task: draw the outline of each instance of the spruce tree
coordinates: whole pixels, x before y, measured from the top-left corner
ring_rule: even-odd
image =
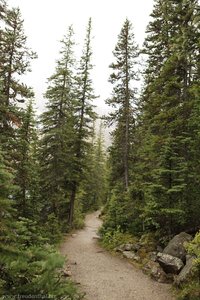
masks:
[[[23,103],[29,98],[33,96],[32,90],[22,82],[20,77],[30,71],[30,61],[37,56],[27,47],[27,39],[23,30],[23,19],[22,21],[20,10],[15,8],[9,9],[3,1],[1,4],[4,25],[1,29],[0,40],[0,87],[1,95],[0,110],[1,114],[0,123],[0,142],[10,161],[14,161],[15,137],[15,128],[20,126],[21,120],[21,113],[22,109],[19,108],[18,104]]]
[[[139,52],[138,47],[135,43],[132,25],[129,20],[126,19],[118,38],[118,42],[113,53],[114,54],[115,62],[110,66],[113,71],[110,77],[110,81],[113,85],[113,90],[111,98],[107,100],[107,103],[112,106],[114,111],[110,115],[108,120],[116,125],[112,134],[113,138],[112,144],[109,150],[108,164],[109,168],[109,173],[108,177],[110,193],[109,194],[109,201],[107,207],[108,212],[106,218],[105,227],[114,230],[119,229],[124,231],[131,230],[133,221],[134,212],[133,208],[134,204],[133,200],[131,196],[133,180],[133,164],[135,161],[136,152],[135,148],[137,116],[137,91],[135,87],[135,84],[138,79],[137,67]]]
[[[15,180],[15,184],[19,187],[15,195],[16,206],[18,209],[19,215],[28,218],[34,219],[38,218],[40,205],[39,201],[39,174],[38,151],[38,129],[37,131],[32,101],[30,101],[27,106],[23,114],[21,122],[20,127],[17,131],[16,138],[17,143],[16,154],[16,165],[14,165],[16,171]]]
[[[9,279],[9,265],[13,259],[16,251],[16,247],[13,242],[15,234],[14,235],[15,222],[13,219],[14,210],[12,206],[13,202],[12,196],[15,189],[13,182],[13,177],[10,170],[5,165],[2,153],[1,151],[0,156],[0,187],[1,185],[0,192],[0,276],[0,296],[3,296],[2,289],[7,283]]]
[[[39,227],[38,219],[41,217],[40,205],[38,195],[38,180],[37,141],[33,109],[30,102],[25,110],[19,103],[23,103],[32,96],[32,91],[21,82],[21,77],[29,68],[29,61],[34,55],[26,46],[26,38],[23,33],[23,23],[18,9],[8,9],[4,1],[0,1],[1,26],[0,33],[0,143],[4,151],[0,153],[0,279],[0,298],[33,298],[54,297],[57,299],[80,299],[73,284],[69,281],[64,280],[61,275],[60,270],[63,266],[65,260],[50,245],[50,240],[42,235],[44,228]],[[4,159],[9,157],[9,161]]]
[[[118,38],[118,42],[113,53],[114,54],[115,62],[109,66],[114,71],[110,76],[110,81],[113,86],[113,90],[111,98],[107,100],[107,103],[114,108],[114,111],[110,114],[109,119],[111,122],[115,123],[116,127],[113,133],[113,144],[110,150],[112,163],[112,172],[113,180],[122,182],[126,190],[127,190],[129,186],[130,176],[129,172],[131,155],[131,146],[133,142],[133,134],[135,122],[136,110],[136,92],[134,88],[134,83],[138,78],[135,66],[137,62],[138,54],[138,48],[134,40],[134,35],[132,31],[132,25],[130,21],[126,19]]]
[[[89,19],[84,46],[78,69],[76,81],[76,90],[75,95],[77,102],[77,109],[76,113],[78,117],[76,123],[75,128],[77,135],[75,145],[75,159],[76,159],[72,175],[71,190],[70,200],[69,221],[71,227],[73,223],[74,213],[74,208],[76,196],[78,191],[79,183],[81,182],[82,178],[83,171],[85,167],[85,160],[87,156],[88,147],[90,147],[90,139],[92,138],[93,130],[93,123],[95,118],[95,114],[93,110],[93,106],[92,101],[96,98],[94,94],[90,73],[92,69],[91,58],[92,54],[91,47],[91,19]]]
[[[74,160],[75,160],[74,147],[76,136],[75,126],[77,101],[74,96],[74,63],[73,48],[74,44],[73,37],[73,28],[70,26],[66,37],[61,42],[62,48],[60,53],[61,57],[57,62],[55,73],[50,77],[47,91],[45,95],[47,100],[46,109],[41,118],[42,126],[41,152],[40,156],[41,162],[41,193],[44,204],[45,215],[53,213],[58,220],[62,218],[66,220],[68,219],[68,201],[71,178],[73,170]]]
[[[145,158],[147,163],[142,171],[145,196],[145,208],[142,216],[148,226],[161,229],[170,234],[185,228],[189,225],[188,214],[193,215],[195,214],[192,207],[199,197],[198,192],[199,189],[195,179],[198,175],[192,167],[193,163],[193,141],[194,136],[189,124],[193,113],[194,102],[194,98],[191,92],[194,82],[199,80],[196,78],[197,70],[197,63],[199,56],[198,44],[199,36],[199,27],[198,22],[199,8],[198,1],[185,1],[156,1],[152,17],[153,18],[147,30],[148,34],[145,45],[144,52],[149,55],[147,67],[146,71],[145,86],[143,95],[142,122],[144,136],[141,157]],[[195,224],[196,217],[193,219]]]
[[[101,122],[98,135],[94,134],[94,138],[89,151],[88,152],[86,160],[86,165],[84,170],[83,179],[80,185],[79,190],[78,197],[82,204],[83,212],[99,209],[106,201],[106,196],[107,191],[106,178],[107,171],[106,166],[106,158],[104,146],[103,133],[103,126]]]

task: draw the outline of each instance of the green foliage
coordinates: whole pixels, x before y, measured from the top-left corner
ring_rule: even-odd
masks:
[[[135,111],[140,111],[140,116],[135,119],[135,126],[130,128],[129,139],[131,141],[129,171],[129,193],[124,193],[122,187],[118,191],[114,190],[116,186],[116,182],[121,180],[124,175],[123,158],[125,141],[121,145],[119,131],[125,136],[122,130],[124,122],[115,130],[109,158],[110,170],[110,185],[111,195],[108,206],[108,216],[105,222],[115,229],[119,224],[125,231],[135,227],[135,231],[157,231],[161,236],[174,234],[190,227],[197,226],[200,212],[198,204],[199,194],[199,152],[197,148],[199,144],[199,124],[198,120],[199,102],[199,64],[199,52],[195,50],[198,46],[200,34],[200,25],[193,21],[199,15],[199,6],[197,1],[155,1],[152,18],[147,29],[147,37],[145,41],[143,52],[148,55],[145,73],[145,80],[140,103],[135,102]],[[116,56],[120,54],[120,48],[123,44],[122,39],[116,50]],[[118,100],[122,97],[117,97],[112,100],[112,104],[121,105]],[[119,79],[117,75],[111,77],[111,82],[115,83]],[[119,91],[121,85],[117,85],[115,91]],[[132,120],[135,116],[132,111]],[[121,111],[116,116],[120,116]]]
[[[15,206],[19,212],[19,216],[22,216],[34,219],[38,218],[38,213],[41,208],[41,204],[39,202],[39,174],[38,151],[38,141],[35,117],[34,112],[33,105],[30,101],[22,114],[22,118],[20,127],[16,131],[16,150],[14,166],[16,170],[14,181],[18,188],[18,189],[14,196],[16,204]]]
[[[45,246],[39,247],[35,245],[30,247],[25,250],[19,251],[15,259],[7,264],[7,270],[6,275],[4,271],[4,283],[2,287],[2,295],[40,295],[40,297],[47,295],[49,297],[56,297],[56,299],[78,299],[77,293],[76,289],[72,283],[63,279],[59,270],[63,267],[64,261],[63,257],[48,246],[44,247]]]
[[[44,230],[46,234],[45,234],[48,239],[49,239],[50,243],[55,244],[59,243],[62,237],[62,230],[61,224],[60,224],[58,219],[55,215],[54,213],[50,213],[52,214],[48,214],[47,219],[45,223]]]
[[[3,0],[0,0],[0,14],[1,20],[0,31],[0,143],[3,151],[0,155],[0,278],[0,298],[12,299],[16,297],[28,299],[31,297],[35,299],[45,297],[49,298],[78,300],[82,299],[73,283],[62,276],[62,270],[65,260],[53,247],[60,237],[62,227],[58,218],[53,212],[48,214],[47,202],[43,198],[41,191],[43,187],[39,188],[39,175],[41,175],[38,157],[38,134],[31,101],[27,106],[20,105],[33,97],[33,91],[21,81],[23,75],[30,70],[30,62],[36,55],[26,45],[26,37],[23,31],[23,23],[19,9],[10,9]],[[56,197],[66,196],[66,192],[62,193],[58,188]],[[42,179],[51,175],[47,168]],[[66,155],[71,151],[68,140]],[[49,92],[49,97],[53,97],[53,86]],[[63,130],[63,137],[67,132]],[[65,80],[68,77],[65,71]],[[69,129],[74,128],[74,123]],[[64,180],[64,186],[68,181]]]
[[[135,109],[137,101],[136,96],[135,82],[138,78],[136,69],[137,59],[139,54],[137,45],[135,44],[134,37],[132,30],[132,23],[126,18],[119,35],[117,44],[113,53],[115,62],[110,65],[113,73],[110,76],[109,80],[113,87],[112,95],[110,99],[107,99],[106,103],[112,107],[112,111],[107,118],[110,124],[115,124],[115,129],[112,134],[113,136],[113,143],[110,149],[111,173],[111,180],[116,181],[123,182],[126,190],[129,186],[130,164],[132,157],[132,152],[131,152],[134,139],[134,132],[136,112]]]
[[[189,254],[195,257],[195,259],[193,265],[193,269],[191,274],[190,277],[187,282],[183,284],[178,292],[178,299],[183,300],[198,300],[200,297],[200,233],[197,233],[195,237],[192,242],[190,242],[187,246],[187,250]]]
[[[76,63],[73,53],[74,42],[72,25],[69,28],[68,34],[61,42],[62,44],[61,57],[57,62],[55,73],[49,78],[49,85],[46,94],[47,101],[46,110],[42,115],[41,119],[42,127],[42,133],[40,159],[41,165],[41,192],[43,204],[44,217],[47,218],[48,215],[53,213],[61,226],[65,231],[74,225],[80,227],[82,222],[79,215],[75,221],[75,207],[78,193],[85,193],[84,187],[79,191],[80,185],[89,185],[88,178],[88,167],[91,145],[90,140],[93,134],[93,124],[95,116],[92,103],[95,98],[90,77],[90,73],[92,66],[90,62],[92,53],[90,36],[91,34],[91,20],[89,20],[84,47],[77,71],[75,73]],[[73,225],[73,220],[78,224]]]
[[[199,234],[198,232],[192,242],[187,245],[187,250],[190,255],[195,256],[194,266],[194,270],[193,277],[200,285],[200,231]],[[200,290],[199,291],[200,293]]]
[[[21,121],[21,115],[22,109],[16,104],[23,103],[34,95],[31,88],[27,86],[21,81],[21,77],[30,71],[30,61],[36,57],[35,53],[28,48],[26,41],[27,39],[23,30],[23,22],[19,8],[9,8],[3,1],[1,7],[1,25],[0,32],[1,30],[0,41],[0,63],[1,65],[0,74],[0,141],[1,145],[6,152],[5,154],[7,157],[10,164],[15,160],[15,148],[16,144],[15,135],[16,131],[15,128],[19,126]]]
[[[136,68],[139,52],[134,40],[131,23],[127,18],[123,25],[113,52],[114,62],[109,66],[112,70],[109,80],[113,88],[111,97],[106,101],[113,109],[108,118],[110,124],[114,124],[113,139],[107,163],[105,158],[101,128],[99,136],[95,140],[94,125],[96,117],[93,104],[95,97],[91,79],[92,63],[91,37],[92,23],[89,19],[82,55],[77,68],[73,53],[74,43],[72,26],[69,27],[68,33],[61,42],[62,46],[54,73],[49,79],[46,95],[46,111],[41,116],[41,131],[38,135],[32,104],[26,106],[18,105],[33,98],[33,91],[21,81],[23,75],[30,71],[30,62],[37,56],[27,47],[23,27],[23,23],[19,9],[10,8],[1,0],[0,5],[0,142],[3,152],[0,157],[0,295],[11,297],[18,294],[23,296],[36,295],[52,297],[59,299],[82,299],[72,283],[63,279],[60,271],[65,261],[52,246],[60,241],[62,233],[74,228],[83,228],[83,213],[99,208],[107,200],[105,208],[104,224],[101,230],[103,245],[110,249],[127,242],[136,242],[134,236],[141,236],[142,250],[145,256],[147,248],[154,249],[156,236],[163,242],[176,233],[199,225],[200,208],[199,204],[200,194],[200,57],[199,45],[200,37],[200,8],[197,0],[162,1],[156,0],[148,27],[143,52],[147,63],[144,72],[144,85],[139,102],[135,82],[139,79]],[[192,279],[181,291],[181,299],[198,299],[200,295],[199,287],[200,275],[200,234],[197,234],[194,240],[188,247],[189,253],[196,256]]]
[[[109,229],[102,227],[100,231],[100,233],[102,236],[102,240],[101,242],[103,246],[110,250],[112,250],[116,248],[116,247],[126,243],[135,243],[136,241],[136,240],[132,235],[128,233],[124,233],[123,230],[122,231],[119,225],[116,229]]]
[[[52,297],[56,297],[58,299],[81,299],[77,293],[76,289],[72,283],[63,279],[60,271],[63,267],[65,260],[53,247],[49,245],[47,237],[43,238],[41,234],[41,228],[38,227],[37,223],[25,218],[20,218],[18,221],[6,223],[1,221],[1,234],[0,261],[1,269],[0,273],[1,277],[1,285],[0,294],[1,296],[24,295],[22,296],[36,295]],[[4,221],[5,217],[9,221],[10,218],[8,202],[6,212],[4,206]]]
[[[136,236],[141,234],[143,230],[143,226],[142,219],[140,216],[142,211],[141,206],[141,200],[140,202],[141,197],[140,192],[133,189],[129,189],[129,191],[123,191],[123,186],[118,183],[113,190],[111,196],[110,194],[110,199],[106,206],[106,210],[104,218],[104,227],[110,229],[115,229],[119,226],[125,232],[127,231]]]
[[[192,23],[198,14],[199,7],[197,1],[164,1],[163,3],[156,1],[152,15],[152,19],[147,30],[148,34],[145,42],[144,53],[148,55],[148,64],[145,73],[145,83],[142,98],[141,125],[144,136],[140,144],[138,163],[139,170],[142,175],[141,180],[144,193],[144,203],[142,216],[146,230],[159,230],[161,235],[165,234],[169,235],[184,230],[188,227],[197,225],[200,212],[196,204],[199,198],[199,189],[197,180],[199,172],[194,166],[199,159],[198,151],[194,159],[194,145],[199,143],[199,137],[194,133],[199,131],[198,123],[194,123],[194,112],[197,108],[197,103],[192,91],[199,81],[198,70],[199,53],[195,51],[200,36],[199,25]]]
[[[78,197],[82,205],[83,212],[93,211],[98,210],[106,201],[107,193],[107,189],[106,174],[107,176],[106,160],[104,148],[104,144],[102,130],[102,124],[100,124],[100,128],[99,133],[97,137],[94,136],[94,139],[89,152],[87,156],[87,163],[84,172],[84,177],[79,189]]]
[[[40,193],[43,204],[44,217],[47,219],[49,215],[54,214],[59,224],[63,218],[67,219],[69,216],[69,203],[70,185],[74,178],[73,169],[76,164],[75,151],[75,145],[77,136],[75,127],[76,121],[76,116],[77,102],[74,95],[74,81],[75,83],[73,48],[74,44],[73,37],[73,28],[70,26],[67,34],[61,42],[62,46],[60,53],[60,58],[57,62],[55,73],[49,78],[49,85],[46,94],[47,101],[46,106],[46,111],[41,115],[42,131],[42,138],[40,144],[40,162],[41,166],[40,177]]]
[[[84,220],[85,214],[83,212],[83,206],[82,208],[83,204],[82,199],[81,197],[80,199],[78,195],[75,203],[74,212],[74,217],[73,228],[76,229],[82,229],[84,226]]]
[[[75,203],[77,196],[78,191],[82,181],[85,179],[84,175],[84,171],[86,170],[88,154],[90,153],[91,141],[93,137],[93,126],[96,116],[94,111],[94,107],[93,102],[96,97],[94,93],[93,86],[91,78],[91,71],[93,67],[91,60],[92,52],[91,45],[91,41],[92,21],[90,17],[86,31],[86,36],[83,48],[82,55],[80,59],[76,77],[76,85],[75,96],[77,100],[77,106],[75,112],[78,117],[75,126],[76,135],[77,139],[74,143],[75,145],[75,152],[76,162],[72,169],[73,179],[70,184],[71,184],[70,206],[69,213],[69,223],[71,227],[73,223]]]

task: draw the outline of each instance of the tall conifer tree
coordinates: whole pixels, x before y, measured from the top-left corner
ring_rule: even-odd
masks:
[[[23,19],[22,21],[20,10],[14,8],[8,9],[3,1],[0,7],[3,7],[1,11],[3,16],[4,25],[1,29],[0,40],[0,85],[1,95],[0,110],[1,114],[0,123],[0,141],[4,150],[10,161],[15,160],[14,148],[15,150],[15,135],[16,131],[15,128],[20,126],[22,109],[19,108],[18,104],[23,103],[28,99],[33,96],[33,92],[21,81],[20,76],[26,74],[30,69],[30,61],[37,56],[27,47],[27,39],[24,33],[23,26]]]
[[[62,43],[61,58],[58,60],[55,72],[49,79],[49,86],[46,93],[47,102],[46,106],[46,110],[43,114],[41,119],[43,127],[42,131],[41,150],[41,180],[42,189],[41,191],[44,202],[45,209],[49,213],[53,213],[56,217],[60,218],[62,214],[67,213],[69,187],[73,170],[74,155],[74,146],[76,138],[75,126],[77,101],[75,100],[74,93],[74,63],[73,48],[74,44],[73,37],[73,28],[70,26],[66,37],[60,42]],[[64,219],[68,219],[66,215]]]
[[[82,178],[83,171],[86,160],[88,148],[93,132],[93,123],[95,118],[95,114],[93,110],[93,106],[92,102],[97,97],[95,97],[92,85],[91,75],[90,73],[92,69],[91,58],[92,54],[91,45],[91,34],[92,24],[91,19],[89,19],[84,46],[78,69],[76,81],[76,91],[75,95],[77,102],[77,121],[75,127],[77,134],[77,138],[75,144],[75,153],[76,163],[75,163],[72,175],[73,180],[71,183],[70,210],[69,213],[69,223],[71,226],[73,222],[74,212],[74,207],[76,196],[78,190],[79,184]]]
[[[191,92],[197,73],[197,62],[199,58],[199,51],[198,44],[200,32],[198,22],[199,8],[198,1],[156,1],[152,17],[153,18],[148,27],[148,35],[146,40],[144,52],[149,55],[148,64],[146,71],[146,83],[143,95],[143,128],[144,132],[143,147],[144,151],[142,155],[146,160],[147,164],[143,170],[143,180],[146,186],[145,190],[146,208],[143,216],[147,223],[157,227],[165,229],[167,233],[175,232],[189,225],[187,216],[194,213],[192,206],[199,197],[195,171],[194,173],[192,158],[193,149],[192,140],[194,136],[189,124],[191,119],[194,105],[194,98]],[[188,195],[188,188],[191,192]]]
[[[36,123],[32,101],[30,101],[27,106],[24,112],[21,121],[20,127],[17,132],[17,147],[16,151],[17,163],[15,166],[16,172],[14,183],[18,186],[18,190],[15,195],[16,205],[17,206],[19,215],[28,218],[34,219],[38,218],[40,205],[39,201],[39,175],[38,152],[38,131],[36,127]]]
[[[135,44],[134,37],[132,30],[132,25],[130,21],[126,20],[121,30],[121,32],[118,38],[118,42],[113,53],[116,61],[109,66],[114,71],[110,76],[110,81],[113,86],[113,92],[111,98],[107,100],[107,103],[114,108],[114,112],[111,113],[109,117],[110,121],[115,123],[116,127],[113,134],[113,145],[111,148],[111,155],[113,174],[113,179],[122,181],[125,188],[127,190],[129,186],[129,179],[130,175],[129,173],[131,153],[132,149],[131,148],[133,141],[133,134],[135,122],[136,102],[136,92],[134,86],[134,82],[138,79],[136,67],[137,59],[139,54],[137,45]]]

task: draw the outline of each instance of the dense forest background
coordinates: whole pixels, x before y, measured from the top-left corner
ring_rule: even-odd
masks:
[[[34,91],[23,82],[24,75],[30,71],[31,60],[38,58],[35,52],[28,48],[23,28],[23,21],[19,9],[8,7],[5,1],[1,0],[0,5],[0,213],[0,252],[0,295],[52,295],[60,299],[66,295],[71,299],[81,299],[71,282],[64,280],[58,271],[62,266],[64,261],[54,248],[64,234],[74,228],[82,228],[85,213],[103,206],[104,222],[101,232],[102,236],[116,237],[116,233],[137,236],[152,233],[160,244],[164,244],[170,237],[182,231],[194,234],[199,231],[200,203],[200,33],[200,7],[197,0],[155,1],[150,23],[147,28],[147,36],[141,50],[135,42],[131,21],[126,19],[123,25],[113,52],[113,62],[110,66],[111,74],[109,80],[112,87],[112,95],[105,101],[112,109],[108,116],[102,118],[99,130],[95,130],[95,123],[99,118],[94,109],[96,98],[91,77],[92,65],[91,33],[92,27],[91,18],[88,23],[81,57],[77,59],[74,54],[75,45],[73,27],[69,27],[66,35],[60,43],[60,53],[53,73],[48,80],[48,87],[45,94],[46,104],[45,110],[39,118],[35,118],[34,105]],[[105,152],[103,133],[104,124],[114,126],[112,133],[112,145]],[[143,87],[137,90],[139,79]],[[141,59],[145,62],[141,68]]]

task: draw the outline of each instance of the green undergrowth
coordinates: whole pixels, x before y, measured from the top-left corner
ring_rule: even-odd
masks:
[[[119,225],[117,228],[118,229],[106,229],[103,227],[100,228],[99,232],[101,236],[101,245],[107,249],[109,250],[113,250],[117,247],[123,244],[128,243],[136,243],[137,241],[137,240],[134,236],[129,233],[123,232],[120,227]]]
[[[26,299],[43,299],[41,298],[68,300],[78,300],[83,299],[76,286],[71,280],[63,276],[63,270],[66,260],[58,251],[58,244],[48,237],[43,235],[42,234],[42,230],[37,223],[26,218],[20,218],[13,226],[8,235],[7,229],[2,226],[0,231],[1,233],[0,242],[6,241],[6,243],[0,243],[0,299],[15,299],[16,297]]]
[[[117,247],[123,244],[129,243],[133,244],[135,243],[139,243],[141,247],[138,252],[138,254],[142,261],[140,267],[149,260],[149,253],[156,250],[156,245],[160,244],[160,240],[157,240],[155,233],[148,233],[144,234],[140,237],[135,237],[131,234],[123,231],[119,226],[115,229],[106,227],[106,229],[103,224],[99,231],[101,238],[101,245],[108,250],[112,252]],[[178,287],[178,288],[174,286],[174,291],[177,300],[200,300],[200,232],[196,234],[196,235],[192,242],[191,242],[186,246],[188,254],[195,257],[193,270],[185,283]]]
[[[187,250],[189,254],[195,257],[196,257],[193,264],[194,266],[190,276],[186,282],[178,289],[177,294],[178,300],[199,300],[200,298],[200,232],[196,234],[196,235],[192,242],[187,245]]]

